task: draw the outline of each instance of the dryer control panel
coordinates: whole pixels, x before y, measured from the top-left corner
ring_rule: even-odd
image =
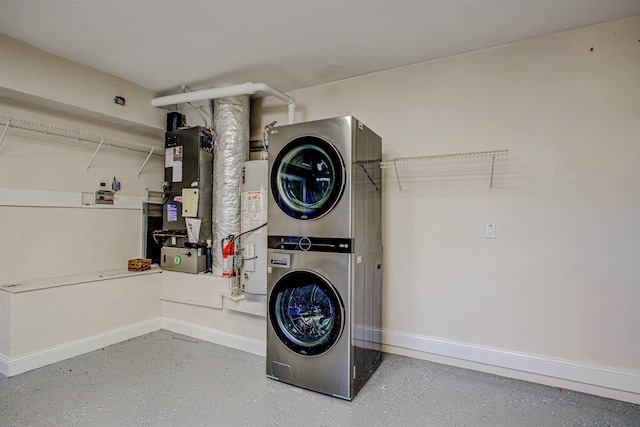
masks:
[[[343,238],[322,238],[310,237],[288,236],[268,236],[268,249],[279,249],[301,251],[329,252],[338,253],[353,253],[353,239]]]

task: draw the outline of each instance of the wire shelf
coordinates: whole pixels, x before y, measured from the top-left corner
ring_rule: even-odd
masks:
[[[0,125],[4,125],[4,129],[0,135],[0,146],[1,146],[9,129],[13,128],[37,132],[45,134],[98,144],[97,148],[84,170],[88,171],[99,150],[104,145],[147,153],[147,157],[137,173],[139,175],[153,153],[159,155],[165,153],[162,147],[130,141],[125,139],[106,136],[59,126],[42,123],[8,116],[0,115]]]
[[[381,162],[380,168],[394,168],[399,187],[402,191],[402,188],[397,170],[399,168],[422,167],[468,163],[487,162],[492,162],[491,170],[490,191],[493,187],[493,178],[495,161],[503,161],[508,159],[508,150],[498,150],[475,152],[436,155],[412,157],[401,157]]]
[[[380,168],[394,168],[417,167],[436,165],[442,165],[466,163],[499,161],[508,159],[508,150],[495,150],[491,151],[473,152],[450,154],[435,155],[415,157],[405,157],[395,158],[391,160],[381,162]]]
[[[116,147],[132,149],[147,153],[152,150],[155,154],[163,154],[165,150],[161,147],[130,141],[124,139],[106,136],[78,130],[12,117],[8,116],[0,115],[0,125],[5,126],[5,131],[9,128],[15,128],[78,140],[95,143],[99,143],[103,140],[105,144]]]

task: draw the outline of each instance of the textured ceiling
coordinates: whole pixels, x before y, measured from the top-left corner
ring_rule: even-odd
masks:
[[[193,90],[252,81],[265,83],[284,91],[306,87],[518,41],[593,24],[640,14],[640,0],[170,0],[0,0],[0,32],[55,54],[109,73],[165,94],[180,92],[182,84]]]

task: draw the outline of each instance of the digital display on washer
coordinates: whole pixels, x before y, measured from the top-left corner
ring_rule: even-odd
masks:
[[[290,217],[302,220],[309,220],[319,218],[328,213],[340,199],[344,188],[345,180],[345,173],[343,161],[335,147],[323,139],[312,136],[304,136],[295,139],[288,143],[276,156],[271,172],[271,193],[280,209]]]
[[[329,350],[339,339],[343,330],[344,310],[341,299],[333,287],[324,279],[314,272],[303,270],[296,270],[283,275],[275,284],[269,298],[269,313],[272,326],[281,342],[287,347],[298,354],[312,356],[321,354]]]

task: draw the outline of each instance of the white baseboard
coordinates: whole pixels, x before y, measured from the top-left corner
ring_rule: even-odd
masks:
[[[0,354],[0,373],[8,377],[16,375],[41,367],[102,348],[114,344],[159,330],[162,326],[161,318],[156,318],[108,331],[96,335],[58,345],[44,350],[13,358]]]
[[[219,330],[166,317],[162,319],[162,329],[196,338],[205,341],[236,349],[261,356],[266,356],[266,346],[265,342]]]
[[[545,356],[533,355],[488,347],[430,337],[390,330],[382,330],[382,341],[385,345],[451,358],[517,371],[600,387],[632,393],[640,395],[640,372],[627,371],[584,364]]]
[[[5,376],[8,377],[9,375],[9,358],[3,354],[0,353],[0,374]]]
[[[640,372],[619,370],[574,362],[545,356],[534,355],[390,330],[383,330],[381,334],[383,346],[390,347],[390,352],[446,363],[457,360],[468,364],[448,363],[482,371],[495,373],[514,378],[526,379],[544,384],[561,386],[566,383],[565,388],[632,402],[640,404]],[[66,343],[34,353],[13,358],[0,354],[0,375],[12,376],[158,330],[163,329],[261,356],[267,355],[265,342],[219,330],[175,319],[160,317],[78,340]],[[485,368],[494,366],[497,370]]]
[[[0,354],[0,374],[10,377],[38,368],[89,352],[130,339],[162,329],[166,330],[262,356],[266,356],[266,346],[264,342],[218,330],[174,319],[159,317],[151,320],[112,330],[92,336],[62,344],[26,355],[13,358]]]

